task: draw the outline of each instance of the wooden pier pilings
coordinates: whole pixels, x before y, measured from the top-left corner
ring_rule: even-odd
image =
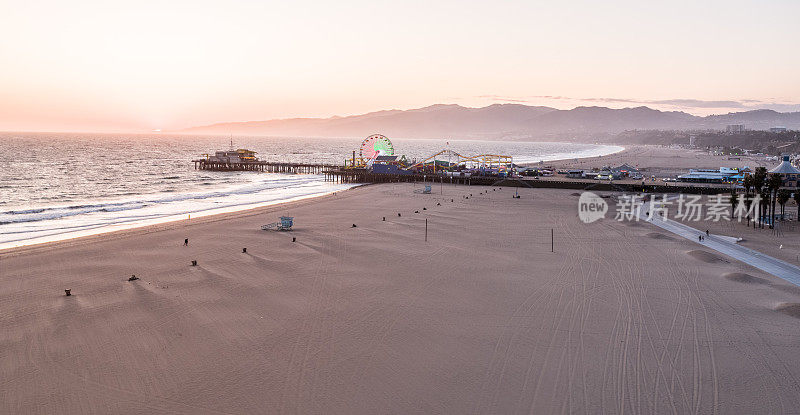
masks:
[[[193,160],[195,170],[228,171],[251,171],[280,173],[303,174],[321,174],[324,170],[338,168],[339,166],[323,164],[295,163],[287,163],[262,161],[240,162],[230,163],[210,161],[203,159]]]

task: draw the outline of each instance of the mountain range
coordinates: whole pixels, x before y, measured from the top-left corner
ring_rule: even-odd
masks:
[[[800,130],[800,112],[782,113],[771,110],[754,110],[721,115],[699,116],[677,111],[662,111],[644,107],[614,109],[603,107],[578,107],[568,110],[517,104],[496,104],[479,108],[473,108],[454,105],[437,104],[422,108],[407,110],[387,110],[352,116],[324,118],[298,118],[240,122],[229,122],[182,129],[178,133],[330,137],[358,137],[377,132],[392,137],[405,138],[502,139],[514,140],[535,139],[597,139],[603,136],[611,136],[627,130],[723,130],[729,124],[744,124],[747,129],[762,130],[777,126]]]

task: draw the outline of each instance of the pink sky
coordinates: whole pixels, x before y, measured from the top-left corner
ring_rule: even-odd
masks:
[[[6,2],[0,9],[0,130],[99,131],[149,131],[215,123],[306,116],[347,115],[392,108],[406,109],[444,102],[480,107],[501,101],[569,108],[580,105],[619,107],[646,105],[654,108],[704,114],[763,108],[800,111],[800,83],[797,76],[800,2],[785,0],[769,1],[641,2],[594,2],[344,1],[340,2],[190,1],[28,1]]]

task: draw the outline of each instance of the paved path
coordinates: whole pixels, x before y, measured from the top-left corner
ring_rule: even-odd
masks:
[[[639,213],[640,219],[680,236],[726,255],[785,280],[800,287],[800,268],[794,265],[743,246],[736,244],[735,238],[718,235],[706,236],[702,242],[697,237],[706,233],[671,219],[664,220],[659,216],[649,220],[641,208]]]

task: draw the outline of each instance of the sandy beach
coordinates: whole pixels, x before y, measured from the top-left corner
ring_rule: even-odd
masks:
[[[791,413],[800,405],[799,287],[666,233],[649,224],[603,220],[587,225],[578,220],[575,191],[519,188],[520,199],[512,199],[513,189],[434,185],[434,195],[414,193],[421,187],[405,183],[367,186],[313,200],[15,250],[0,252],[0,316],[3,384],[0,406],[1,413],[568,413],[572,412]],[[293,232],[261,231],[259,227],[286,213],[296,218]]]

